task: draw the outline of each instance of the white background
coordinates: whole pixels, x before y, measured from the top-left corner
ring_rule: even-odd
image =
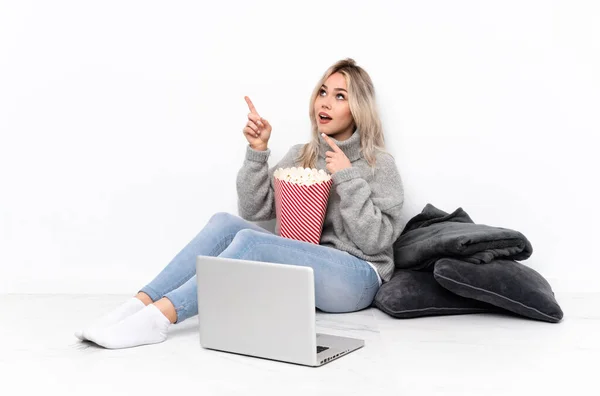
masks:
[[[215,211],[237,212],[235,178],[242,163],[247,143],[242,133],[248,111],[243,96],[250,95],[260,114],[273,124],[271,166],[294,144],[309,141],[309,96],[320,76],[335,61],[350,56],[369,72],[374,82],[389,150],[394,154],[405,185],[404,221],[419,213],[428,202],[449,213],[462,206],[476,223],[515,229],[528,236],[535,251],[525,263],[542,273],[556,290],[597,290],[600,265],[597,252],[599,215],[597,135],[600,131],[600,6],[595,1],[339,1],[267,2],[61,1],[0,1],[0,292],[105,293],[133,293],[150,280],[200,231]]]

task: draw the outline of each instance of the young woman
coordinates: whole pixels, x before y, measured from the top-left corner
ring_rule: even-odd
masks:
[[[227,213],[216,213],[203,228],[150,283],[120,306],[75,335],[107,348],[124,348],[166,341],[169,324],[179,323],[197,314],[196,256],[203,255],[271,262],[312,267],[314,271],[316,308],[328,312],[351,312],[369,307],[381,283],[390,279],[394,268],[392,245],[401,233],[400,213],[403,203],[402,181],[392,156],[384,150],[384,137],[376,106],[374,89],[370,76],[352,59],[348,58],[337,62],[324,73],[311,94],[309,112],[312,126],[310,143],[293,145],[280,162],[269,170],[267,162],[270,152],[268,145],[272,130],[270,123],[259,115],[249,98],[245,97],[250,110],[243,133],[248,142],[244,163],[237,176],[238,210],[240,217]],[[293,166],[325,169],[332,175],[333,183],[319,245],[280,237],[251,222],[275,219],[273,174],[276,168]]]

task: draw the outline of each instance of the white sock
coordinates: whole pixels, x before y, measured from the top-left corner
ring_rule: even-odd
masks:
[[[86,329],[101,327],[105,327],[117,323],[126,317],[144,308],[145,304],[137,298],[132,297],[113,310],[106,314],[91,324],[82,329],[75,331],[75,336],[81,340],[85,339],[84,333]]]
[[[107,327],[98,327],[89,329],[84,331],[84,335],[88,340],[92,341],[101,346],[111,349],[125,348],[148,344],[160,343],[166,340],[170,321],[155,305],[151,304],[141,310],[126,318],[120,322]]]

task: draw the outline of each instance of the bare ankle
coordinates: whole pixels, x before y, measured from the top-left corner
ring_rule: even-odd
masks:
[[[139,292],[133,297],[137,298],[145,304],[146,306],[152,303],[153,303],[153,301],[150,297],[150,296],[143,292]]]
[[[170,323],[175,323],[177,320],[177,314],[174,306],[168,298],[164,297],[153,304],[169,319]]]

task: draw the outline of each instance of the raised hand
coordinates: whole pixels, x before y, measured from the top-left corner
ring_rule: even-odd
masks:
[[[326,169],[332,174],[343,169],[349,168],[352,166],[350,161],[343,151],[335,144],[334,140],[322,132],[321,135],[325,141],[329,144],[333,151],[326,151]]]
[[[248,121],[243,130],[244,135],[253,149],[260,150],[266,150],[269,138],[271,134],[272,128],[269,122],[265,118],[260,117],[249,97],[244,96],[250,110],[248,114]]]

